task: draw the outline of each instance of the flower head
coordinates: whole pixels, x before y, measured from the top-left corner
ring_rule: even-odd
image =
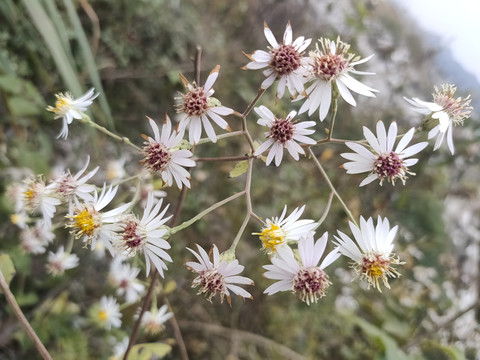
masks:
[[[318,225],[317,223],[310,219],[298,220],[302,214],[305,208],[305,204],[300,208],[296,208],[289,216],[285,218],[287,206],[285,206],[281,215],[281,216],[266,220],[266,225],[260,233],[255,233],[252,235],[259,235],[264,250],[269,254],[275,253],[279,247],[286,245],[290,241],[298,241],[302,236],[306,236],[315,229]]]
[[[271,147],[265,164],[269,165],[274,158],[276,167],[280,165],[283,155],[284,148],[286,148],[290,154],[295,160],[299,161],[299,154],[305,154],[304,149],[295,142],[298,141],[307,144],[316,144],[316,141],[306,136],[311,134],[315,131],[307,128],[315,125],[315,122],[310,121],[295,123],[293,120],[296,114],[295,110],[291,112],[284,118],[276,118],[272,112],[264,105],[254,109],[260,117],[258,124],[269,127],[269,131],[264,134],[267,140],[256,149],[254,155],[258,156]]]
[[[40,254],[44,253],[48,244],[55,238],[55,234],[52,232],[50,227],[47,229],[42,221],[37,221],[35,225],[31,227],[27,226],[20,232],[21,247],[25,252],[33,254]]]
[[[141,321],[141,325],[145,330],[148,334],[155,335],[160,333],[165,328],[164,323],[168,320],[173,317],[173,313],[168,312],[168,305],[163,305],[158,309],[156,308],[152,308],[151,311],[146,311],[143,316]]]
[[[111,186],[107,189],[105,184],[100,194],[94,192],[94,200],[77,205],[72,215],[68,216],[72,222],[68,227],[73,228],[72,232],[76,238],[81,239],[87,244],[90,244],[92,251],[96,246],[96,240],[100,239],[113,255],[113,248],[111,244],[115,230],[120,226],[116,223],[120,220],[120,215],[126,211],[130,204],[125,204],[115,209],[105,212],[101,212],[114,198],[119,186],[112,188]]]
[[[366,139],[371,148],[371,150],[357,143],[347,141],[346,145],[356,153],[342,153],[341,156],[350,161],[343,165],[348,174],[353,174],[369,172],[369,175],[360,183],[360,187],[380,178],[380,186],[386,180],[394,185],[396,180],[400,180],[404,185],[407,178],[407,174],[416,175],[407,169],[418,162],[418,159],[409,159],[409,157],[416,154],[425,148],[429,143],[423,142],[407,147],[413,136],[415,129],[411,128],[400,140],[394,151],[394,145],[397,135],[397,127],[396,122],[392,122],[388,130],[388,135],[382,121],[378,121],[376,127],[377,137],[367,128],[363,126],[363,132]]]
[[[120,328],[122,322],[121,319],[122,315],[120,311],[119,306],[115,298],[110,296],[103,296],[100,300],[100,302],[95,304],[90,310],[90,315],[94,322],[105,328],[109,331],[112,327],[116,328]]]
[[[348,52],[351,45],[341,42],[338,38],[336,42],[324,38],[319,39],[320,47],[317,45],[316,50],[309,53],[309,80],[313,80],[313,82],[306,91],[307,98],[299,110],[299,115],[307,111],[309,116],[319,109],[319,117],[320,121],[324,120],[329,110],[332,96],[332,87],[336,88],[345,101],[353,106],[356,106],[356,102],[351,93],[350,90],[365,96],[371,97],[375,97],[376,90],[365,85],[353,78],[350,74],[365,75],[372,75],[372,73],[362,72],[355,70],[355,66],[366,62],[371,59],[373,55],[363,59],[356,55]],[[302,95],[299,100],[304,98]]]
[[[301,238],[298,242],[298,249],[300,261],[297,260],[292,249],[288,246],[281,247],[271,259],[272,264],[262,267],[267,270],[264,274],[264,277],[278,281],[267,288],[264,293],[272,295],[280,291],[291,291],[298,294],[301,300],[305,302],[309,305],[325,295],[328,287],[331,283],[328,276],[323,270],[340,256],[337,250],[330,252],[325,258],[320,265],[318,265],[326,247],[328,236],[326,231],[321,238],[314,242],[313,234],[309,234]]]
[[[48,272],[54,276],[62,275],[65,271],[77,267],[79,263],[79,257],[75,254],[71,254],[64,251],[63,245],[58,248],[57,253],[49,252],[47,265],[46,265]]]
[[[197,244],[198,253],[191,249],[187,248],[197,259],[200,262],[187,262],[186,266],[199,275],[193,280],[192,287],[200,287],[198,294],[205,293],[207,300],[211,302],[212,298],[218,293],[222,303],[225,295],[229,304],[231,304],[230,295],[230,291],[244,298],[252,298],[251,294],[236,284],[253,285],[254,283],[251,279],[238,275],[243,271],[244,267],[236,259],[230,262],[222,259],[215,244],[212,249],[213,255],[213,263],[204,249]]]
[[[449,84],[443,84],[440,90],[436,87],[433,96],[433,102],[426,102],[417,98],[409,99],[404,97],[405,100],[413,106],[413,110],[425,115],[429,115],[424,124],[430,127],[429,121],[434,120],[433,128],[429,128],[428,138],[431,139],[437,136],[433,150],[437,150],[442,144],[445,134],[447,135],[447,143],[451,153],[454,154],[454,148],[452,136],[452,129],[453,125],[463,125],[464,120],[470,116],[472,108],[469,104],[471,100],[470,95],[463,99],[460,97],[455,98],[456,86]]]
[[[286,86],[292,96],[296,96],[297,92],[301,94],[304,90],[303,84],[305,81],[307,63],[303,55],[304,50],[310,45],[312,39],[306,39],[302,36],[292,42],[292,28],[290,22],[287,24],[282,43],[278,43],[265,21],[264,23],[264,33],[267,40],[271,46],[268,53],[262,50],[256,50],[252,55],[245,54],[251,61],[243,68],[251,70],[268,68],[262,72],[266,77],[261,86],[262,89],[268,89],[278,78],[277,92],[276,97],[282,99]]]
[[[202,131],[202,125],[209,139],[215,143],[217,139],[215,132],[210,122],[211,119],[221,128],[230,131],[228,124],[221,116],[229,115],[235,112],[231,109],[220,105],[218,100],[212,97],[214,91],[212,87],[218,76],[220,67],[218,64],[209,75],[203,87],[198,86],[196,83],[190,84],[184,76],[180,75],[187,92],[186,94],[181,94],[182,98],[182,103],[177,105],[177,112],[181,114],[180,117],[179,132],[183,133],[187,127],[189,131],[189,140],[191,144],[197,144],[200,139]]]
[[[62,138],[66,140],[68,135],[68,125],[72,123],[73,119],[82,119],[84,113],[96,97],[98,97],[99,93],[95,94],[94,92],[94,88],[92,88],[79,98],[74,100],[72,93],[60,93],[55,95],[57,99],[54,107],[48,105],[47,110],[55,114],[54,119],[62,118],[63,122],[62,129],[57,138]]]
[[[56,206],[60,205],[61,201],[57,197],[53,190],[52,184],[47,186],[41,177],[31,179],[26,182],[22,197],[25,210],[31,214],[41,212],[43,219],[44,225],[46,228],[50,228],[52,219],[56,210]]]
[[[138,281],[137,277],[140,271],[140,268],[133,267],[128,264],[121,262],[124,260],[120,257],[116,257],[110,266],[109,277],[109,281],[112,286],[116,288],[116,295],[120,296],[125,295],[125,301],[128,303],[133,303],[137,301],[144,291],[145,287]]]
[[[165,250],[170,249],[170,244],[165,239],[168,235],[168,227],[164,225],[172,216],[163,217],[168,209],[168,204],[161,212],[162,199],[155,203],[154,194],[150,194],[147,204],[144,211],[143,217],[139,219],[133,214],[126,215],[121,219],[120,224],[121,230],[117,232],[116,241],[116,246],[127,256],[135,256],[137,252],[143,252],[145,256],[147,277],[150,272],[151,264],[153,264],[161,276],[164,277],[164,270],[168,270],[164,261],[172,262],[171,258]]]
[[[352,266],[358,276],[368,282],[368,287],[372,286],[380,291],[379,279],[381,279],[385,287],[390,288],[388,281],[388,277],[396,277],[400,275],[392,266],[404,264],[392,253],[393,247],[393,242],[399,226],[396,226],[391,229],[387,218],[382,219],[379,215],[376,227],[374,226],[372,217],[366,220],[362,217],[360,219],[360,227],[350,222],[348,223],[356,241],[356,245],[347,235],[338,230],[339,237],[334,236],[337,242],[339,252],[353,260]]]
[[[180,149],[179,145],[184,135],[175,131],[172,133],[171,121],[166,115],[160,134],[157,124],[151,119],[147,117],[154,133],[154,138],[148,137],[146,139],[145,145],[142,150],[144,158],[141,162],[150,172],[159,174],[168,186],[172,185],[174,179],[179,189],[184,185],[190,188],[189,173],[184,167],[191,167],[195,166],[195,162],[191,159],[192,153],[188,150]]]

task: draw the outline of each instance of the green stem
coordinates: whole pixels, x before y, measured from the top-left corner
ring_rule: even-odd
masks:
[[[243,191],[233,195],[221,201],[214,204],[208,208],[204,210],[195,216],[191,219],[186,221],[179,225],[169,230],[169,234],[172,235],[188,227],[194,223],[199,220],[212,211],[237,198],[244,195],[246,192],[244,189]]]
[[[338,104],[338,96],[335,96],[338,91],[336,91],[333,86],[332,89],[332,98],[331,109],[332,111],[330,121],[330,125],[327,139],[330,140],[333,134],[334,125],[337,112]]]
[[[347,206],[334,187],[324,169],[321,164],[316,157],[311,148],[308,148],[308,150],[317,167],[322,175],[322,176],[331,190],[335,195],[341,204],[345,212],[351,221],[357,226],[358,226],[355,219]]]
[[[92,127],[117,140],[122,142],[133,147],[134,148],[138,151],[141,151],[141,148],[132,143],[129,138],[120,136],[106,129],[106,128],[99,125],[92,121],[88,115],[84,115],[82,119],[79,120],[79,121]]]
[[[234,131],[219,135],[217,135],[217,140],[241,135],[245,134],[243,130],[237,130],[239,131]],[[210,142],[212,141],[208,138],[201,138],[197,144],[195,145],[198,145]]]

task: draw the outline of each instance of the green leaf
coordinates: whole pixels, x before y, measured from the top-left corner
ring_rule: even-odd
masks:
[[[235,178],[243,174],[247,171],[248,167],[248,160],[243,160],[235,164],[234,168],[230,171],[229,176],[229,178]]]
[[[0,254],[0,270],[4,277],[7,284],[8,285],[9,285],[11,280],[15,274],[16,273],[15,268],[11,259],[8,254]],[[0,291],[1,293],[1,288]]]
[[[128,357],[129,360],[150,360],[154,355],[160,358],[162,358],[171,352],[172,346],[164,343],[145,343],[143,344],[138,344],[132,347]]]

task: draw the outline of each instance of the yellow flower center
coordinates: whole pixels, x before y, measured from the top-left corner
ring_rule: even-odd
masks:
[[[102,321],[106,321],[107,319],[107,312],[105,310],[101,310],[98,314],[99,319]]]
[[[86,209],[82,211],[75,215],[71,218],[76,222],[72,225],[77,229],[80,236],[82,235],[93,236],[95,231],[99,226],[96,221],[95,216],[88,210],[90,209]]]
[[[35,191],[33,189],[29,189],[31,190],[28,190],[23,193],[27,200],[31,201],[33,198],[35,194]]]
[[[274,252],[276,251],[276,246],[280,245],[284,243],[284,232],[279,226],[274,224],[270,224],[270,227],[263,229],[261,233],[256,235],[260,235],[260,239],[263,243],[263,247],[267,250]]]

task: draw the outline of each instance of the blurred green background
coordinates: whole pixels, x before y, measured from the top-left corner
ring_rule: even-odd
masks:
[[[222,67],[215,86],[216,96],[224,105],[242,112],[255,96],[263,77],[260,71],[239,70],[249,61],[242,53],[267,48],[262,28],[264,19],[279,40],[289,19],[296,37],[302,35],[313,38],[341,36],[359,56],[377,55],[358,69],[377,73],[361,81],[381,91],[376,99],[357,97],[356,109],[340,101],[335,133],[338,138],[361,139],[363,125],[372,127],[378,119],[397,122],[402,132],[419,125],[421,117],[409,110],[401,96],[430,100],[433,87],[466,75],[453,65],[451,74],[438,72],[433,57],[441,49],[404,14],[387,1],[160,0],[1,0],[0,11],[0,190],[32,173],[49,176],[59,164],[78,170],[89,153],[92,166],[100,164],[99,180],[111,161],[122,160],[127,176],[138,172],[140,155],[75,122],[70,127],[68,142],[54,140],[62,125],[44,109],[55,102],[54,94],[68,90],[78,97],[92,85],[102,94],[90,109],[93,120],[141,145],[140,133],[148,132],[145,114],[160,121],[166,112],[174,119],[174,98],[183,90],[178,72],[193,80],[193,60],[198,45],[202,48],[201,85],[217,63]],[[400,271],[403,277],[391,281],[392,289],[379,293],[351,281],[352,272],[343,258],[327,269],[333,284],[318,303],[307,307],[288,292],[268,297],[261,293],[272,282],[261,277],[268,259],[261,251],[255,222],[249,224],[236,253],[245,268],[244,275],[254,279],[253,300],[232,299],[232,307],[215,300],[211,305],[190,286],[193,276],[183,265],[192,258],[184,247],[217,245],[221,252],[229,247],[245,216],[245,203],[242,199],[223,207],[171,238],[173,263],[161,284],[176,288],[158,296],[159,303],[167,296],[179,323],[190,359],[476,359],[480,358],[478,322],[480,318],[479,234],[478,217],[479,206],[478,123],[474,115],[462,129],[455,128],[456,155],[452,157],[445,149],[433,153],[430,145],[412,170],[416,173],[404,186],[372,185],[359,189],[360,176],[346,176],[339,154],[347,148],[335,143],[315,149],[331,179],[357,218],[381,215],[400,227],[395,251],[406,264]],[[113,350],[105,338],[125,335],[120,331],[108,334],[81,324],[89,305],[104,295],[109,259],[97,260],[78,243],[80,266],[59,279],[47,278],[44,268],[45,255],[32,256],[19,250],[18,230],[8,220],[13,208],[4,196],[0,210],[0,251],[11,255],[18,270],[10,288],[55,359],[107,359]],[[252,196],[255,212],[264,218],[278,216],[286,203],[290,210],[307,203],[304,218],[320,218],[330,192],[312,162],[302,158],[298,163],[288,159],[278,168],[256,162],[253,175]],[[185,221],[213,203],[243,189],[245,177],[227,178],[235,163],[201,163],[192,170],[192,190],[187,192],[181,219]],[[0,296],[0,359],[33,359],[39,357],[18,325],[4,298]],[[196,157],[243,155],[249,148],[241,138],[196,147]],[[339,230],[349,233],[346,215],[335,200],[319,234]],[[272,87],[258,102],[281,113],[300,107],[284,98],[276,104]],[[159,338],[140,337],[139,341],[174,341],[173,328],[169,325]],[[479,87],[457,83],[459,96],[477,96]],[[253,136],[261,140],[262,133],[253,114],[247,119]],[[128,332],[136,306],[124,309],[124,330]],[[178,198],[178,189],[170,188],[166,199],[174,208]],[[227,120],[234,131],[242,128],[238,118],[231,117]],[[177,346],[165,359],[180,359]],[[326,122],[317,126],[317,137],[321,139]],[[56,249],[66,234],[60,231],[54,244]],[[129,198],[130,188],[122,188],[124,198]]]

